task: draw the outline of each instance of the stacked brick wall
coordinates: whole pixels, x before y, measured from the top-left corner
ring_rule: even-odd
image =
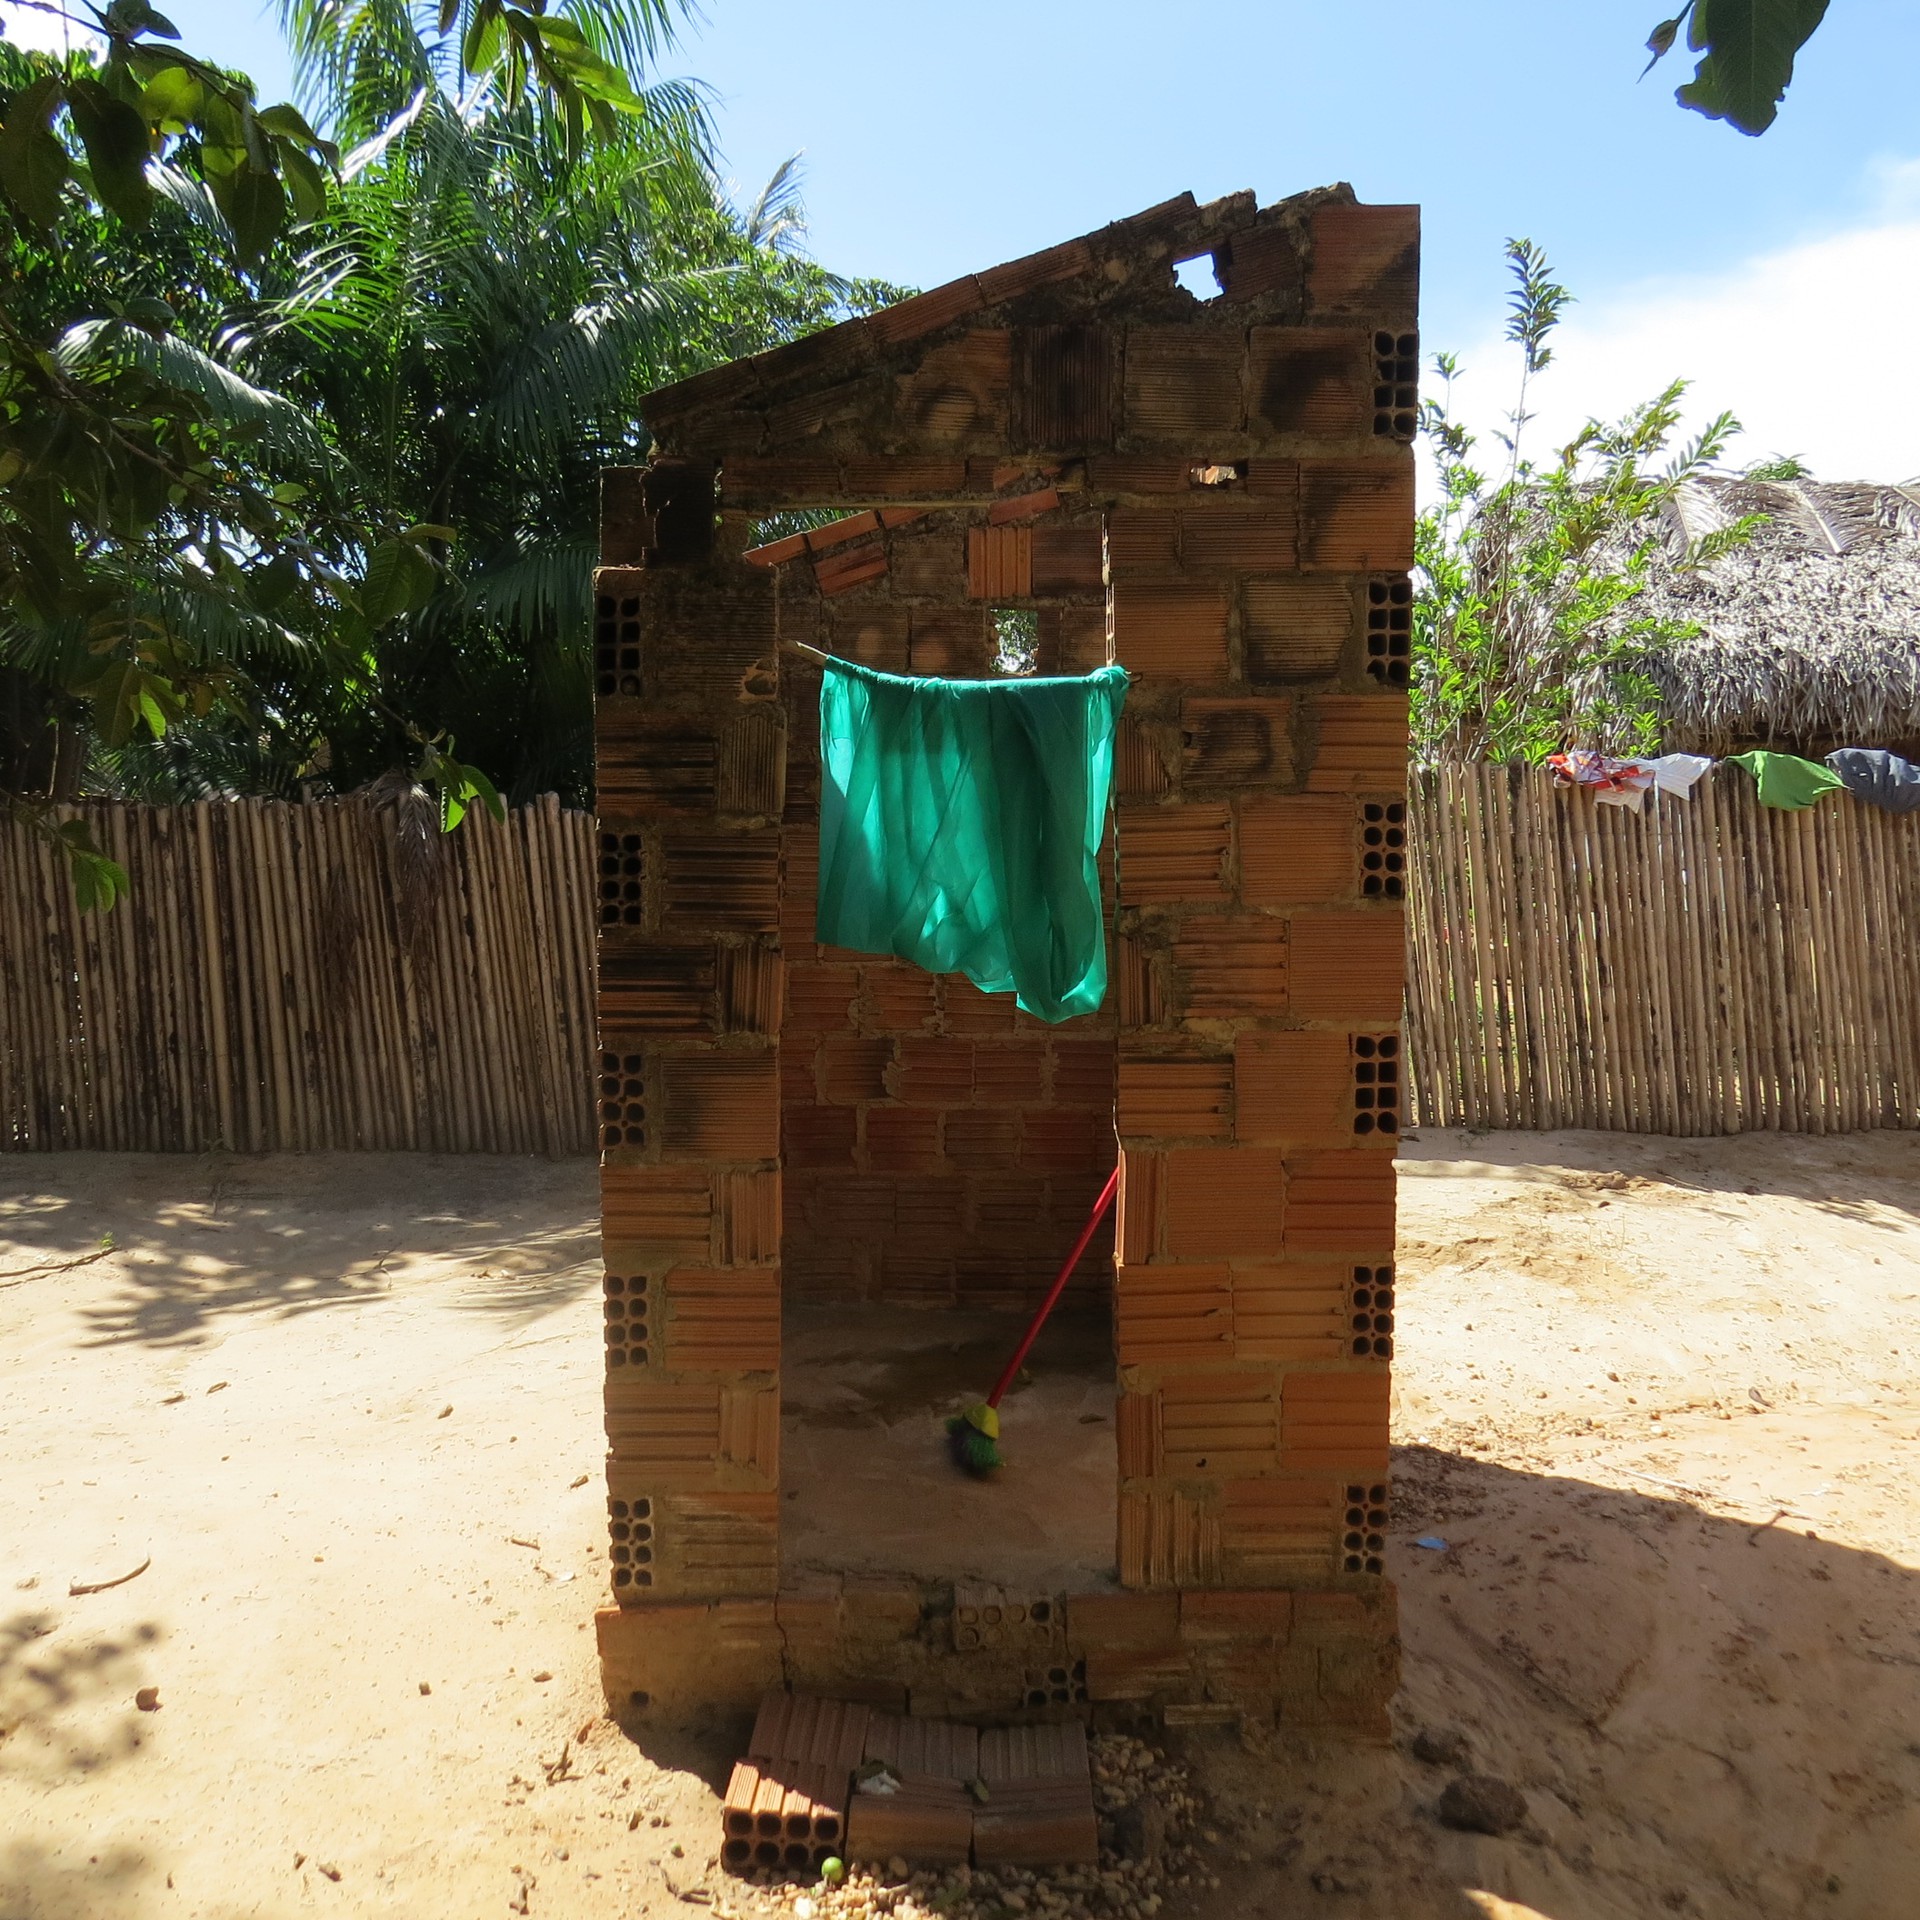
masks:
[[[645,1313],[615,1316],[655,1395],[644,1418],[610,1411],[616,1475],[668,1491],[668,1522],[685,1529],[692,1502],[714,1515],[698,1560],[660,1534],[653,1595],[766,1592],[772,1467],[756,1396],[772,1390],[750,1312],[691,1345],[676,1324],[703,1285],[733,1302],[784,1254],[789,1288],[830,1298],[1017,1300],[1041,1275],[1009,1266],[1016,1220],[1068,1232],[1114,1148],[1096,1086],[1109,1058],[1123,1183],[1113,1290],[1120,1371],[1118,1571],[1132,1607],[1074,1603],[1091,1698],[1271,1700],[1296,1719],[1378,1727],[1390,1663],[1392,1600],[1381,1579],[1393,1290],[1393,1151],[1398,1113],[1416,230],[1412,209],[1360,207],[1334,189],[1259,210],[1250,196],[1168,206],[652,397],[657,456],[643,483],[612,476],[609,501],[633,500],[639,572],[602,574],[602,814],[614,826],[602,1009],[610,1039],[607,1239],[644,1281]],[[811,944],[817,826],[811,676],[776,648],[791,637],[896,671],[983,672],[997,606],[1036,610],[1043,671],[1077,671],[1113,656],[1135,677],[1117,748],[1113,989],[1102,1017],[1049,1032],[962,984]],[[786,1597],[728,1626],[741,1645],[793,1647]],[[1173,282],[1172,264],[1210,253],[1223,294],[1203,305]],[[763,516],[829,508],[835,522],[768,539]],[[692,1351],[731,1369],[676,1367]]]

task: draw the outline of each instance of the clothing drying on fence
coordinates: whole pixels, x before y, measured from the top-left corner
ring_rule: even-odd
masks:
[[[1653,773],[1644,763],[1617,758],[1586,749],[1571,749],[1548,756],[1547,763],[1560,783],[1592,788],[1598,801],[1640,809],[1646,791],[1653,783]]]
[[[1853,795],[1892,813],[1909,813],[1920,809],[1920,769],[1904,758],[1888,751],[1853,747],[1839,749],[1827,756],[1827,764]]]
[[[1684,753],[1668,753],[1644,763],[1652,770],[1655,788],[1661,792],[1690,799],[1695,786],[1714,764],[1709,756]]]
[[[816,936],[823,944],[896,955],[933,972],[961,972],[987,992],[1013,991],[1020,1007],[1051,1023],[1097,1009],[1105,995],[1107,966],[1097,859],[1111,781],[1114,732],[1129,680],[1123,668],[1109,667],[1083,677],[990,681],[906,678],[835,660],[824,667],[820,705],[822,782]]]
[[[1828,767],[1788,754],[1757,750],[1729,757],[1730,763],[1744,767],[1755,780],[1758,799],[1764,805],[1784,810],[1800,810],[1813,804],[1824,794],[1844,785],[1839,775]]]

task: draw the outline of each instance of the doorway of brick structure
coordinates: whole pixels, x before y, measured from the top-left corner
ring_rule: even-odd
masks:
[[[932,976],[901,960],[817,946],[813,919],[818,857],[818,669],[783,650],[779,669],[789,742],[782,919],[787,991],[780,1037],[784,1168],[781,1572],[789,1590],[837,1575],[997,1588],[1032,1598],[1108,1588],[1115,1580],[1116,1485],[1112,1224],[1102,1226],[1004,1408],[1006,1467],[991,1481],[970,1480],[951,1463],[944,1421],[988,1390],[1075,1238],[1118,1155],[1113,1119],[1117,1026],[1111,998],[1101,1012],[1051,1027],[957,976]],[[886,671],[966,677],[1083,671],[1106,661],[1101,518],[1047,488],[997,509],[847,514],[748,551],[742,564],[772,568],[778,581],[780,635]],[[1112,835],[1102,862],[1111,934]]]

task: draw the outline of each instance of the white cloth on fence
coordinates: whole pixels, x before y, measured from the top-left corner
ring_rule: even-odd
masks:
[[[1647,763],[1652,769],[1655,787],[1661,792],[1689,799],[1694,787],[1714,763],[1710,757],[1683,753],[1668,753]]]

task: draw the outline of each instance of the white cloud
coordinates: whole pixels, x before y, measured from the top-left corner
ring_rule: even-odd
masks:
[[[1776,453],[1798,455],[1821,479],[1899,481],[1920,473],[1920,405],[1907,373],[1905,345],[1920,318],[1920,160],[1876,167],[1878,211],[1863,225],[1751,258],[1725,273],[1651,281],[1576,304],[1554,336],[1554,361],[1529,394],[1528,449],[1542,458],[1590,416],[1614,417],[1678,377],[1689,379],[1689,422],[1695,424],[1726,408],[1746,429],[1729,454],[1735,464]],[[1492,335],[1461,357],[1467,375],[1456,387],[1456,411],[1478,430],[1495,425],[1512,401],[1518,350]]]

